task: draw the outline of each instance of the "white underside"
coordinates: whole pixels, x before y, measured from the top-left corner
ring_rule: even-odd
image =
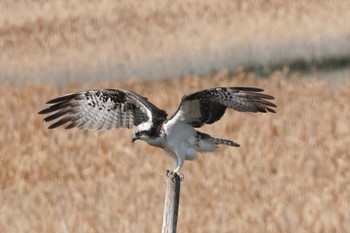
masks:
[[[196,131],[192,126],[185,123],[181,121],[170,121],[164,124],[164,129],[167,136],[166,141],[163,149],[167,151],[174,160],[175,162],[175,172],[179,171],[183,165],[185,160],[195,160],[198,156],[198,152],[212,152],[216,150],[216,146],[212,143],[208,141],[204,140],[198,140],[196,137]]]

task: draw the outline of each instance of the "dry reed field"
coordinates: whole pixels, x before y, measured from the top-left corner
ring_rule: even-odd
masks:
[[[267,79],[256,79],[252,74],[238,73],[233,77],[228,77],[224,73],[205,78],[194,76],[174,80],[145,82],[140,81],[108,82],[98,84],[99,88],[126,88],[149,97],[150,101],[171,113],[175,111],[183,94],[204,88],[216,86],[255,86],[264,88],[266,92],[276,97],[277,114],[250,114],[228,111],[221,121],[201,130],[221,137],[231,139],[240,144],[239,148],[221,147],[217,154],[203,154],[194,162],[186,162],[182,171],[186,179],[182,184],[178,228],[179,232],[350,232],[350,129],[349,125],[350,113],[350,80],[345,78],[339,86],[315,79],[302,79],[299,75],[286,72],[276,72]],[[173,168],[173,161],[159,149],[153,148],[142,142],[131,143],[131,131],[124,129],[102,132],[57,129],[49,130],[37,112],[45,107],[46,100],[66,93],[89,89],[89,84],[75,84],[59,87],[44,85],[17,86],[3,83],[0,87],[0,131],[0,232],[73,232],[77,233],[100,232],[159,232],[161,227],[165,185],[165,170]]]
[[[201,71],[205,75],[215,69],[219,70],[228,66],[233,67],[250,63],[278,62],[294,59],[319,60],[329,56],[350,56],[349,42],[350,0],[327,1],[311,0],[271,0],[267,1],[255,0],[225,0],[220,2],[209,0],[191,0],[177,2],[166,0],[131,1],[127,0],[93,0],[89,1],[73,0],[18,0],[18,1],[0,1],[0,80],[9,79],[46,81],[48,77],[59,82],[70,80],[99,79],[96,77],[115,78],[166,76],[175,77]]]

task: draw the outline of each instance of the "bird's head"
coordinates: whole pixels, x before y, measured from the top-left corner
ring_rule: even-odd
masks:
[[[139,139],[148,142],[155,136],[153,130],[154,127],[151,127],[154,125],[150,122],[143,122],[137,126],[135,130],[132,138],[132,142],[134,142]]]

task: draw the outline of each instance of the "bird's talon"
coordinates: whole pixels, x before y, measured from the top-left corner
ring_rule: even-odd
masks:
[[[179,171],[171,171],[167,170],[167,177],[170,177],[174,183],[175,179],[175,174],[179,176],[180,182],[184,181],[184,176],[183,174],[178,172]]]
[[[184,177],[183,173],[176,173],[178,174],[180,178],[180,182],[184,181]]]
[[[184,176],[183,174],[176,171],[167,170],[166,173],[166,175],[169,179],[170,177],[173,182],[175,181],[175,174],[179,176],[180,180],[180,182],[184,181]]]
[[[169,177],[171,176],[172,178],[174,173],[175,172],[168,170],[166,172],[166,176]]]

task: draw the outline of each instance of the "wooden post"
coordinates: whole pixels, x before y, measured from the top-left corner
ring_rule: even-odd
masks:
[[[165,203],[164,207],[163,218],[162,233],[176,233],[177,220],[178,214],[179,203],[180,193],[180,186],[181,182],[183,179],[183,177],[181,177],[176,173],[170,172],[168,169],[167,174],[167,180],[165,196]]]

